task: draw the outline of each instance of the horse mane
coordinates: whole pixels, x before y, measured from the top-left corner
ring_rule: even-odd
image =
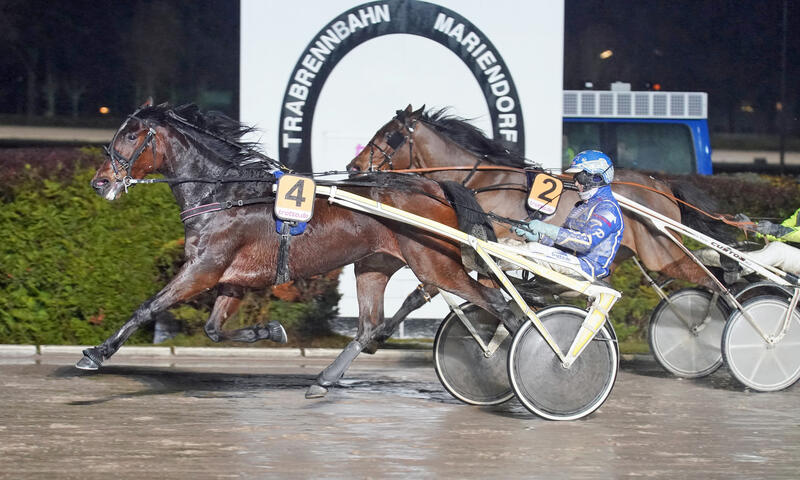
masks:
[[[435,111],[428,110],[422,114],[421,121],[430,126],[436,131],[473,153],[493,163],[500,165],[521,168],[525,168],[525,158],[515,151],[510,151],[506,145],[499,141],[488,137],[478,128],[470,123],[469,120],[448,114],[449,106]]]
[[[258,142],[243,141],[242,137],[249,133],[256,131],[255,127],[243,124],[217,111],[202,112],[196,104],[185,104],[173,107],[166,103],[155,106],[145,107],[137,113],[136,117],[145,120],[149,119],[162,124],[168,124],[196,142],[202,145],[219,158],[237,167],[252,166],[262,167],[265,163],[278,163],[262,153]]]

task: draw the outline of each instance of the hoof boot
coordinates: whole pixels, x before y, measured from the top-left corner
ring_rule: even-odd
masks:
[[[312,384],[308,389],[304,397],[308,399],[321,398],[325,397],[328,392],[327,388],[317,384]]]
[[[76,363],[76,368],[83,370],[87,370],[91,371],[98,370],[101,365],[102,361],[97,354],[89,349],[83,351],[84,356],[81,360]]]
[[[375,340],[374,340],[369,343],[362,349],[362,353],[370,354],[371,355],[376,353],[379,347],[379,342]]]
[[[288,338],[286,332],[283,326],[277,321],[270,321],[267,325],[268,331],[269,329],[270,338],[272,341],[283,344],[288,342]]]

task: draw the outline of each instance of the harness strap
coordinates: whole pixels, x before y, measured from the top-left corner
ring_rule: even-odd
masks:
[[[408,138],[409,152],[409,167],[411,164],[414,160],[413,153],[413,148],[414,140],[413,136],[414,130],[413,123],[412,126],[408,126],[406,127],[409,132]],[[390,163],[390,168],[394,169],[393,168],[392,165]]]
[[[181,221],[184,222],[190,218],[198,215],[215,212],[228,209],[235,207],[242,207],[255,204],[270,203],[274,200],[272,197],[256,197],[248,199],[231,200],[223,202],[216,202],[195,207],[182,211],[180,214]]]
[[[290,222],[284,222],[281,229],[280,238],[280,243],[278,252],[278,256],[276,264],[276,276],[275,285],[278,285],[286,283],[290,280],[290,276],[288,266],[290,242],[291,237],[290,232]]]
[[[185,210],[180,213],[180,218],[183,223],[190,218],[199,215],[218,211],[222,210],[222,205],[218,202],[208,204],[195,207]]]
[[[469,173],[461,183],[462,185],[466,186],[467,182],[473,177],[477,170],[479,166],[484,160],[485,156],[480,158],[479,158]]]
[[[524,192],[528,192],[528,188],[521,184],[513,183],[501,183],[480,188],[472,189],[473,193],[477,194],[490,191],[503,190],[518,190]]]

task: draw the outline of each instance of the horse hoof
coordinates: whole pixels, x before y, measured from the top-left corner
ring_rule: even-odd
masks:
[[[326,396],[328,389],[322,386],[317,384],[312,384],[308,389],[305,395],[305,398],[310,399],[318,398],[322,398]]]
[[[76,363],[75,367],[82,370],[93,371],[98,370],[101,364],[99,364],[87,356],[85,354],[82,359]]]
[[[379,342],[377,341],[372,341],[366,345],[362,350],[362,353],[370,354],[371,355],[376,353],[379,347]]]
[[[270,338],[272,341],[283,344],[283,343],[287,343],[288,339],[286,332],[283,326],[277,321],[272,321],[267,324],[268,331],[269,329]]]
[[[98,370],[101,365],[103,360],[102,355],[96,348],[90,348],[82,351],[84,357],[76,364],[76,368],[84,370]]]

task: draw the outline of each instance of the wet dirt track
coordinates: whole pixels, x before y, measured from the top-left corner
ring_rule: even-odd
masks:
[[[75,357],[0,360],[0,478],[107,478],[120,479],[165,478],[606,478],[634,477],[705,478],[796,478],[800,469],[800,394],[797,386],[774,394],[751,393],[736,384],[723,369],[709,378],[694,381],[680,380],[663,373],[653,361],[624,362],[615,389],[603,407],[588,419],[572,422],[552,422],[536,418],[514,401],[496,408],[477,408],[460,404],[441,388],[431,365],[357,360],[342,386],[321,400],[305,400],[304,390],[325,363],[320,359],[236,360],[211,359],[168,361],[153,358],[112,361],[98,374],[80,372],[72,367]]]

